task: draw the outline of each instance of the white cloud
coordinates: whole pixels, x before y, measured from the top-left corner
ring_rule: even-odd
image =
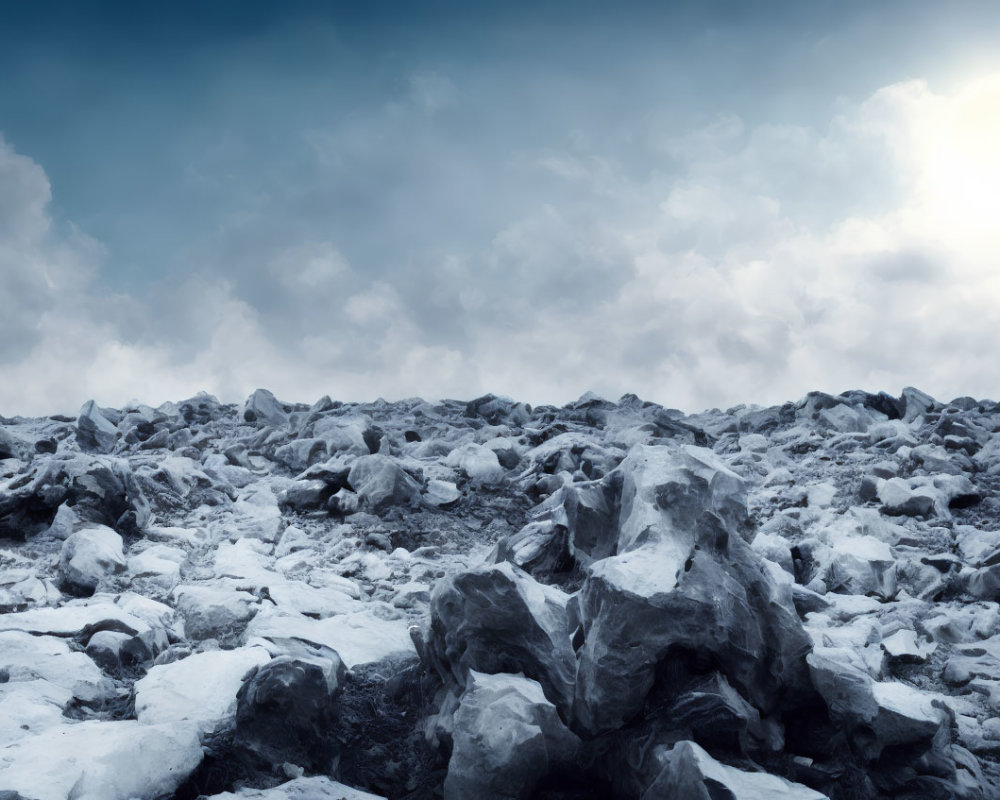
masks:
[[[89,396],[116,406],[134,395],[153,403],[207,389],[233,401],[262,385],[289,399],[310,400],[326,392],[344,399],[461,396],[496,390],[536,402],[564,402],[590,388],[614,397],[628,390],[688,410],[743,401],[780,402],[815,388],[837,391],[853,387],[894,391],[911,382],[939,396],[999,394],[990,347],[1000,322],[1000,232],[989,212],[1000,206],[1000,160],[991,145],[1000,133],[1000,79],[986,79],[944,96],[918,80],[886,87],[852,109],[845,105],[824,130],[786,125],[751,126],[730,115],[657,145],[671,166],[637,172],[609,153],[591,152],[578,136],[576,151],[512,155],[504,179],[555,181],[555,189],[498,226],[479,248],[410,248],[406,257],[372,270],[363,253],[348,260],[333,241],[308,238],[262,258],[253,296],[240,281],[209,278],[170,290],[153,302],[109,296],[97,278],[101,247],[77,231],[56,229],[48,210],[50,186],[41,167],[0,141],[0,361],[4,361],[0,408],[4,414],[73,411]],[[441,85],[416,81],[413,95],[429,113],[443,106]]]

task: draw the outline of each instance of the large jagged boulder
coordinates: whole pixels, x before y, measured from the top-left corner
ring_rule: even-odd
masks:
[[[242,419],[248,423],[260,427],[270,426],[275,427],[282,427],[288,424],[288,413],[283,406],[270,391],[263,389],[257,389],[245,401],[241,414]]]
[[[509,561],[542,579],[553,578],[611,555],[617,544],[617,508],[614,501],[614,491],[609,481],[591,481],[565,484],[554,492],[534,510],[531,521],[516,533],[504,538],[497,546],[497,559]]]
[[[681,741],[658,755],[663,769],[642,796],[642,800],[826,800],[826,796],[806,786],[763,772],[749,772],[726,765],[715,760],[707,752],[692,741]]]
[[[539,683],[519,675],[502,674],[490,675],[470,671],[468,685],[454,716],[452,732],[453,748],[444,785],[444,800],[504,800],[530,797],[538,782],[553,769],[564,768],[573,761],[579,741],[565,726],[554,707],[545,697]]]
[[[77,421],[77,440],[82,450],[103,453],[109,453],[113,450],[120,435],[118,428],[98,406],[95,401],[90,400],[81,408]]]
[[[373,511],[382,510],[393,505],[416,505],[420,503],[421,486],[393,457],[381,454],[373,454],[357,458],[351,466],[348,476],[348,482],[366,508]]]
[[[244,683],[237,696],[234,742],[235,749],[270,767],[287,762],[315,771],[327,772],[335,762],[339,749],[336,739],[336,697],[342,686],[345,671],[338,657],[332,669],[313,661],[281,656],[266,664]]]
[[[743,481],[709,451],[689,446],[680,448],[636,446],[622,465],[623,490],[617,555],[595,562],[575,601],[582,645],[579,649],[573,715],[577,731],[593,736],[619,729],[640,712],[663,664],[682,664],[690,658],[713,665],[744,698],[763,714],[771,714],[813,694],[804,658],[811,646],[795,611],[789,585],[780,581],[743,539],[749,536]]]
[[[440,582],[432,593],[430,630],[427,645],[427,654],[446,682],[465,687],[470,669],[485,673],[520,673],[540,683],[547,697],[566,714],[571,704],[575,667],[567,618],[568,595],[553,587],[545,586],[508,562],[460,573]]]
[[[134,720],[120,721],[88,720],[80,723],[55,726],[35,736],[28,736],[3,749],[0,759],[0,787],[36,800],[155,800],[172,794],[202,760],[203,754],[196,731],[190,726],[144,725]]]
[[[52,470],[44,468],[37,471],[31,481],[23,486],[21,481],[7,481],[5,486],[0,485],[0,539],[11,539],[23,541],[34,535],[46,530],[52,525],[60,506],[68,497],[68,490],[65,484],[56,480],[50,480]]]
[[[852,737],[856,748],[869,760],[878,759],[887,748],[904,745],[930,749],[942,731],[947,735],[950,725],[950,718],[946,708],[932,696],[899,681],[875,681],[866,670],[860,658],[844,648],[822,647],[809,654],[808,661],[814,683],[826,702],[831,715]]]

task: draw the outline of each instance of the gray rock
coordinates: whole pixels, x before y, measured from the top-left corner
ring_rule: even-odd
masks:
[[[81,408],[77,421],[77,440],[82,450],[106,453],[110,453],[114,448],[120,434],[119,430],[108,418],[97,405],[95,401],[90,400]]]
[[[269,426],[280,427],[287,425],[289,419],[288,414],[282,405],[269,390],[258,389],[246,399],[242,410],[241,418],[248,423],[261,427]]]
[[[878,496],[883,505],[883,512],[890,515],[921,516],[928,516],[933,512],[935,498],[934,494],[922,488],[913,490],[907,481],[901,478],[892,478],[881,483],[878,489]]]
[[[345,674],[342,663],[332,676],[318,664],[280,656],[262,667],[244,683],[238,692],[234,746],[268,766],[289,762],[313,771],[329,771],[340,749],[335,737],[336,698]]]
[[[101,526],[84,529],[70,535],[64,543],[61,550],[59,566],[61,585],[64,591],[78,596],[89,596],[93,593],[102,579],[126,569],[122,536],[109,528]]]
[[[142,638],[119,632],[106,630],[95,633],[87,643],[86,654],[106,672],[113,675],[120,673],[123,668],[134,668],[151,660],[153,655],[149,647]]]
[[[618,729],[639,713],[654,682],[657,665],[684,652],[715,660],[732,686],[763,713],[770,713],[782,703],[792,706],[812,693],[804,657],[810,646],[795,610],[788,577],[781,584],[742,538],[748,534],[743,480],[724,467],[710,452],[698,448],[636,447],[620,467],[624,478],[618,554],[594,563],[576,600],[581,636],[573,711],[576,729],[592,736]]]
[[[428,480],[427,488],[424,498],[424,502],[431,506],[447,510],[456,506],[461,498],[462,494],[455,484],[451,482],[437,479]]]
[[[807,657],[815,686],[827,703],[832,718],[849,731],[853,738],[855,747],[869,759],[876,759],[890,746],[922,744],[929,748],[943,728],[947,732],[950,722],[948,713],[928,695],[904,683],[893,681],[880,682],[872,680],[858,657],[843,649],[825,647],[817,649]]]
[[[905,387],[902,392],[900,399],[903,407],[903,420],[908,423],[913,421],[930,411],[939,405],[931,396],[913,387]]]
[[[576,664],[570,641],[567,613],[568,596],[557,589],[543,585],[508,562],[458,574],[439,582],[432,593],[430,630],[426,652],[443,678],[454,685],[465,686],[469,670],[487,673],[520,673],[540,683],[547,697],[566,714],[571,704]]]
[[[187,637],[198,640],[212,638],[226,641],[235,640],[258,611],[258,599],[248,592],[217,586],[203,585],[185,585],[175,588],[176,608],[183,618]]]
[[[692,741],[682,741],[658,754],[658,760],[662,767],[661,772],[642,796],[642,800],[762,800],[827,800],[826,796],[808,787],[765,772],[747,772],[716,761],[707,752]]]
[[[331,492],[326,482],[318,479],[298,481],[293,485],[282,491],[278,498],[279,505],[296,511],[304,511],[318,509],[324,507]]]
[[[545,697],[539,684],[520,675],[500,674],[490,675],[470,671],[467,688],[454,715],[452,736],[453,748],[444,785],[444,800],[502,800],[531,797],[536,785],[553,767],[570,763],[580,742],[565,726],[555,708]]]
[[[411,475],[404,470],[394,458],[379,454],[358,457],[352,465],[348,477],[348,481],[351,487],[357,494],[364,507],[373,511],[381,510],[394,505],[417,505],[420,501],[421,486]]]

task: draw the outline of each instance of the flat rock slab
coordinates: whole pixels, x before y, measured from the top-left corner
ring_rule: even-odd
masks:
[[[135,683],[135,698],[136,715],[139,722],[148,725],[187,722],[193,724],[201,735],[217,732],[234,718],[236,710],[236,696],[244,680],[251,671],[269,661],[271,656],[260,646],[230,650],[209,651],[192,655],[179,661],[152,667],[146,676]]]
[[[55,608],[41,608],[15,613],[0,615],[0,630],[18,630],[38,635],[51,635],[63,637],[75,637],[101,630],[115,630],[132,635],[142,634],[150,631],[150,625],[138,617],[127,613],[109,601],[101,601],[93,604],[67,605]]]
[[[390,620],[379,618],[373,611],[366,610],[317,620],[304,616],[278,612],[261,612],[248,626],[246,636],[248,641],[255,637],[272,640],[296,638],[335,650],[349,669],[390,659],[416,657],[416,651],[409,633],[409,623],[405,620]]]
[[[0,751],[0,786],[34,800],[152,800],[173,793],[202,760],[203,755],[194,726],[175,725],[145,726],[135,721],[88,721],[79,723],[62,725],[22,739]]]

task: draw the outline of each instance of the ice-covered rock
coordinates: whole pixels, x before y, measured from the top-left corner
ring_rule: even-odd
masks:
[[[268,765],[291,763],[311,770],[328,771],[340,752],[336,738],[336,709],[335,700],[344,677],[343,668],[338,661],[330,671],[316,663],[287,657],[279,657],[263,666],[239,688],[235,718],[234,747]]]
[[[815,685],[824,698],[834,719],[845,725],[853,736],[855,745],[871,759],[878,758],[886,747],[921,743],[930,748],[940,730],[949,728],[948,712],[932,696],[900,681],[874,681],[858,658],[843,649],[825,647],[816,649],[807,657]]]
[[[623,488],[617,555],[595,562],[576,600],[582,645],[579,649],[573,712],[578,728],[593,735],[618,729],[639,713],[654,682],[658,664],[688,653],[713,658],[732,685],[756,707],[768,713],[781,702],[792,705],[812,692],[804,659],[810,645],[796,614],[788,584],[778,583],[744,539],[747,534],[744,482],[708,452],[698,448],[636,447],[622,464]]]
[[[481,485],[488,486],[497,484],[503,479],[504,470],[499,461],[496,452],[484,446],[471,442],[460,446],[451,452],[445,461],[446,465],[460,470],[469,480],[474,485]]]
[[[428,651],[446,677],[459,686],[464,686],[470,670],[487,673],[520,673],[540,683],[549,699],[566,712],[571,707],[576,661],[571,647],[567,611],[569,596],[555,588],[541,584],[509,563],[458,574],[439,583],[432,593]]]
[[[120,434],[119,430],[97,405],[95,401],[90,400],[81,408],[77,421],[77,440],[82,450],[108,453],[113,450]]]
[[[707,752],[692,741],[680,741],[671,748],[657,755],[663,769],[642,796],[642,800],[716,800],[721,797],[730,800],[828,800],[827,796],[808,787],[765,772],[750,772],[732,767],[714,760]]]
[[[225,792],[208,796],[204,800],[386,800],[383,797],[356,789],[322,776],[296,778],[272,789],[261,789],[243,788],[233,792]]]
[[[68,692],[67,702],[72,697],[91,702],[111,693],[110,683],[93,660],[83,653],[72,650],[66,640],[46,635],[33,635],[25,631],[7,630],[0,633],[0,671],[5,677],[0,687],[25,682],[43,681]]]
[[[926,516],[932,513],[936,497],[934,493],[923,487],[915,489],[904,479],[895,477],[878,484],[878,496],[883,505],[885,513],[895,515],[920,516]]]
[[[0,786],[33,800],[152,800],[171,795],[202,760],[203,755],[195,728],[188,726],[167,725],[147,726],[135,721],[86,721],[52,727],[34,736],[27,736],[0,750]]]
[[[424,498],[425,502],[432,506],[445,509],[453,507],[461,498],[462,494],[455,484],[449,481],[434,479],[428,481],[427,489]]]
[[[127,564],[129,573],[139,578],[148,578],[154,580],[165,589],[172,589],[180,581],[181,573],[181,565],[187,560],[187,552],[181,548],[163,544],[155,544],[128,558]]]
[[[531,796],[536,785],[555,765],[565,767],[574,757],[580,741],[565,726],[552,703],[547,700],[539,683],[519,675],[479,673],[473,670],[469,672],[468,683],[452,722],[453,748],[444,785],[444,800],[462,800],[475,797],[484,800],[500,800]]]
[[[406,621],[402,619],[385,619],[365,609],[322,619],[315,619],[298,614],[270,611],[260,613],[247,627],[246,640],[258,638],[279,642],[289,637],[327,647],[337,652],[348,668],[389,660],[414,658],[415,652]]]
[[[231,639],[240,635],[246,624],[258,611],[258,599],[248,592],[216,585],[182,585],[175,588],[176,607],[184,620],[185,631],[189,637],[197,640],[210,638],[221,639]]]
[[[366,508],[376,511],[395,505],[416,505],[419,501],[421,488],[419,483],[399,465],[393,457],[379,454],[358,457],[351,467],[348,478],[350,485]]]
[[[270,660],[270,655],[260,646],[230,650],[205,651],[174,662],[152,667],[144,677],[135,683],[135,707],[137,720],[145,725],[189,723],[203,736],[217,732],[231,723],[235,716],[237,695],[247,675]]]
[[[284,426],[288,421],[288,416],[283,406],[269,390],[259,389],[248,397],[244,404],[241,416],[244,421],[259,426],[273,426],[277,427]]]

